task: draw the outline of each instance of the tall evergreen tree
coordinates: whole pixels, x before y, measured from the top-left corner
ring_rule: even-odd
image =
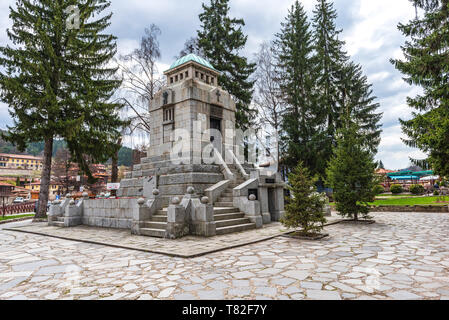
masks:
[[[323,173],[325,165],[322,161],[323,150],[318,146],[323,140],[320,115],[318,110],[316,91],[316,60],[313,53],[314,49],[312,35],[305,10],[297,0],[289,11],[285,21],[281,25],[281,32],[276,34],[274,42],[274,48],[276,55],[280,86],[286,106],[282,126],[283,132],[281,137],[282,149],[284,154],[283,162],[287,167],[294,168],[300,161],[309,169],[312,175],[319,173],[321,167]]]
[[[248,38],[244,34],[242,28],[245,24],[243,19],[229,18],[229,0],[211,0],[209,6],[202,4],[203,11],[200,15],[201,26],[198,32],[198,43],[199,49],[215,68],[222,73],[219,78],[219,84],[235,98],[237,107],[236,119],[236,123],[239,128],[247,129],[255,117],[254,111],[250,107],[252,99],[254,82],[249,78],[255,70],[255,64],[248,62],[246,57],[241,56],[239,52],[245,47]]]
[[[318,0],[314,10],[313,25],[314,45],[315,47],[318,72],[317,84],[319,93],[317,102],[320,106],[319,111],[321,111],[326,132],[326,139],[323,143],[323,149],[327,151],[325,158],[330,159],[335,141],[336,128],[340,119],[340,113],[338,101],[338,78],[348,60],[347,54],[344,50],[345,43],[338,38],[342,30],[337,29],[336,25],[337,13],[334,8],[333,3],[328,0]]]
[[[405,80],[408,84],[422,87],[423,93],[413,98],[409,97],[407,101],[409,106],[414,110],[412,120],[401,120],[402,130],[409,138],[403,140],[409,147],[416,147],[429,155],[425,161],[412,159],[413,163],[424,168],[432,167],[434,171],[442,176],[449,176],[449,72],[449,50],[449,0],[414,0],[415,7],[423,14],[422,18],[418,16],[407,24],[399,24],[398,28],[406,36],[410,38],[402,48],[406,60],[392,60],[397,69],[405,75]]]
[[[357,221],[361,214],[364,218],[368,218],[369,208],[368,202],[372,201],[374,197],[374,193],[373,189],[376,184],[375,172],[376,166],[372,153],[366,146],[363,136],[362,129],[358,126],[356,122],[351,121],[348,109],[343,126],[337,133],[337,145],[334,149],[334,154],[330,161],[327,171],[327,182],[333,189],[333,194],[336,204],[336,208],[340,215],[350,217]]]
[[[372,85],[368,83],[367,77],[363,73],[361,66],[352,62],[348,62],[342,69],[340,75],[337,80],[338,84],[337,90],[338,90],[337,102],[340,112],[336,127],[338,129],[342,128],[346,125],[347,117],[352,121],[356,122],[360,129],[359,132],[366,148],[373,154],[377,153],[381,138],[382,126],[380,122],[384,113],[377,113],[380,106],[376,101],[377,97],[373,95]]]
[[[16,9],[10,8],[12,27],[7,33],[14,46],[0,47],[0,63],[5,69],[0,75],[0,100],[8,104],[15,124],[9,128],[4,138],[16,144],[20,150],[25,150],[27,143],[45,140],[43,167],[39,200],[39,211],[35,218],[45,217],[49,190],[53,142],[55,138],[64,138],[72,157],[90,177],[89,162],[103,162],[110,158],[119,147],[116,143],[120,135],[118,128],[124,124],[118,116],[118,111],[123,105],[109,102],[112,95],[120,85],[120,81],[111,80],[117,69],[108,67],[108,63],[116,53],[116,37],[103,32],[109,26],[112,13],[102,16],[102,12],[110,6],[110,0],[16,0]],[[77,13],[79,9],[79,22]]]

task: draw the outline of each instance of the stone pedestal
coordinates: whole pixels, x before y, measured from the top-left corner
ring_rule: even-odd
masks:
[[[198,236],[210,237],[216,235],[216,224],[214,220],[214,214],[213,205],[209,203],[209,199],[207,197],[203,197],[201,200],[197,199],[192,199],[192,213],[190,229],[191,233]]]
[[[172,203],[168,208],[167,223],[166,234],[166,238],[175,239],[180,238],[189,234],[189,226],[187,222],[188,218],[186,213],[186,209],[180,202],[179,198],[175,198]]]

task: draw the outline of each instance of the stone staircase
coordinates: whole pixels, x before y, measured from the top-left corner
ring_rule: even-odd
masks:
[[[155,215],[152,216],[151,220],[145,222],[143,228],[139,228],[142,235],[154,237],[164,238],[165,236],[167,224],[167,214],[168,208],[163,208],[162,210],[158,210]]]
[[[245,182],[245,179],[235,165],[229,165],[229,168],[235,177],[236,178],[221,195],[214,204],[214,217],[216,224],[216,229],[217,235],[221,235],[255,229],[256,227],[255,223],[252,223],[249,218],[245,218],[245,214],[239,211],[241,210],[234,207],[233,200],[233,189]]]
[[[256,225],[249,220],[239,209],[234,207],[233,202],[233,189],[245,182],[245,179],[234,165],[228,166],[236,178],[222,194],[214,204],[214,219],[216,223],[216,234],[221,235],[245,231],[248,230],[255,229]],[[167,225],[167,208],[163,208],[162,210],[158,210],[154,216],[148,221],[144,223],[144,227],[140,229],[141,235],[164,238]]]
[[[60,227],[65,227],[64,222],[64,217],[57,217],[57,220],[56,221],[52,221],[51,225],[53,226]]]

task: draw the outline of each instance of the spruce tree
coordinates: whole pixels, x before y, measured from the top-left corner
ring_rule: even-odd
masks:
[[[345,117],[344,126],[337,132],[337,145],[334,150],[334,154],[329,163],[327,170],[327,184],[333,188],[333,197],[336,203],[336,210],[344,217],[349,217],[358,220],[360,214],[364,218],[368,218],[369,208],[368,202],[373,201],[374,195],[374,187],[377,183],[375,176],[376,165],[371,151],[366,146],[362,130],[356,123],[350,120],[349,111]]]
[[[408,84],[418,86],[423,89],[423,93],[407,99],[408,105],[414,110],[412,120],[401,120],[402,130],[409,138],[403,140],[408,146],[418,148],[428,154],[428,158],[424,160],[411,159],[414,164],[424,168],[433,168],[436,173],[442,176],[449,176],[449,78],[448,74],[449,66],[448,52],[449,40],[449,30],[448,26],[449,12],[449,0],[413,0],[417,10],[416,19],[412,20],[407,24],[399,24],[398,28],[409,39],[402,48],[406,60],[391,60],[397,69],[405,75],[405,80]],[[421,12],[423,16],[419,17],[417,12]]]
[[[282,123],[282,131],[281,142],[284,155],[283,162],[287,167],[293,168],[301,161],[314,175],[320,172],[321,167],[323,172],[326,163],[322,163],[324,150],[319,147],[324,138],[320,128],[321,120],[317,103],[317,96],[315,91],[316,83],[316,60],[313,53],[314,49],[312,35],[305,10],[297,0],[289,11],[285,21],[281,25],[281,32],[276,34],[274,42],[274,47],[281,91],[286,106]]]
[[[250,108],[253,92],[254,81],[250,80],[250,76],[255,72],[255,64],[248,62],[246,57],[240,55],[240,51],[245,47],[248,38],[244,34],[242,28],[245,24],[243,19],[229,18],[229,0],[210,0],[210,6],[202,5],[203,11],[199,16],[201,23],[200,31],[198,29],[198,51],[203,53],[205,58],[222,74],[219,77],[219,85],[233,96],[236,101],[237,110],[236,115],[236,125],[243,130],[248,129],[255,117],[255,111]]]
[[[109,27],[112,13],[101,16],[102,12],[110,6],[110,0],[16,0],[16,9],[10,8],[10,17],[12,21],[12,27],[7,33],[14,46],[0,47],[0,65],[4,67],[4,71],[0,73],[0,99],[9,105],[14,123],[3,138],[16,144],[20,150],[24,150],[29,142],[45,141],[43,166],[39,199],[39,211],[35,218],[45,218],[49,191],[53,142],[55,138],[64,138],[72,157],[92,180],[88,159],[93,162],[103,162],[109,159],[119,147],[116,143],[120,135],[120,127],[124,124],[117,114],[122,105],[110,102],[111,97],[120,85],[120,81],[112,80],[116,70],[107,65],[116,53],[116,37],[105,33],[105,29]]]
[[[338,79],[338,95],[337,102],[340,112],[336,127],[338,129],[345,128],[348,116],[351,121],[358,123],[359,133],[365,147],[374,154],[377,153],[381,139],[382,125],[380,122],[384,114],[377,112],[380,106],[376,101],[377,97],[373,95],[372,85],[368,83],[367,78],[363,73],[361,66],[352,62],[348,62],[342,69]]]
[[[330,159],[335,141],[336,128],[340,119],[340,113],[338,101],[338,78],[348,60],[347,54],[344,50],[345,43],[338,38],[342,30],[336,28],[337,11],[334,8],[333,3],[327,0],[318,0],[313,13],[313,34],[317,65],[317,89],[319,93],[317,103],[322,114],[323,127],[326,132],[325,139],[322,143],[322,149],[328,152],[324,156],[326,161]]]
[[[299,163],[289,175],[289,188],[291,192],[292,198],[289,198],[285,210],[286,212],[281,222],[287,227],[297,229],[295,228],[302,227],[300,233],[306,236],[311,234],[320,232],[323,228],[325,222],[324,211],[325,201],[321,194],[317,193],[315,189],[314,181],[310,175],[309,170]]]

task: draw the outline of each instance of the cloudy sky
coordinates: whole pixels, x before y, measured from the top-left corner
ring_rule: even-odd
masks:
[[[407,148],[400,140],[401,132],[398,118],[406,119],[410,117],[410,110],[406,104],[406,97],[416,95],[417,89],[409,86],[402,81],[401,74],[389,63],[389,59],[403,56],[399,47],[406,41],[396,27],[399,22],[406,22],[415,16],[414,8],[408,0],[335,0],[335,6],[339,15],[337,26],[343,29],[342,37],[346,42],[346,48],[354,61],[361,64],[373,87],[384,114],[382,142],[377,156],[389,169],[399,169],[409,166],[409,157],[423,158],[424,156],[419,150]],[[185,40],[194,35],[199,26],[198,14],[202,11],[201,5],[204,0],[112,0],[112,10],[114,14],[110,31],[118,37],[119,53],[126,53],[137,47],[144,29],[152,23],[157,24],[163,32],[160,38],[162,52],[161,69],[165,70],[182,48]],[[231,15],[246,20],[245,32],[248,36],[248,43],[243,53],[251,59],[262,41],[271,39],[280,28],[280,24],[286,15],[294,0],[230,0]],[[8,43],[6,31],[10,24],[8,7],[15,5],[15,0],[0,0],[0,46]],[[5,128],[11,121],[6,105],[0,103],[0,128]],[[315,5],[316,0],[301,0],[310,15]]]

